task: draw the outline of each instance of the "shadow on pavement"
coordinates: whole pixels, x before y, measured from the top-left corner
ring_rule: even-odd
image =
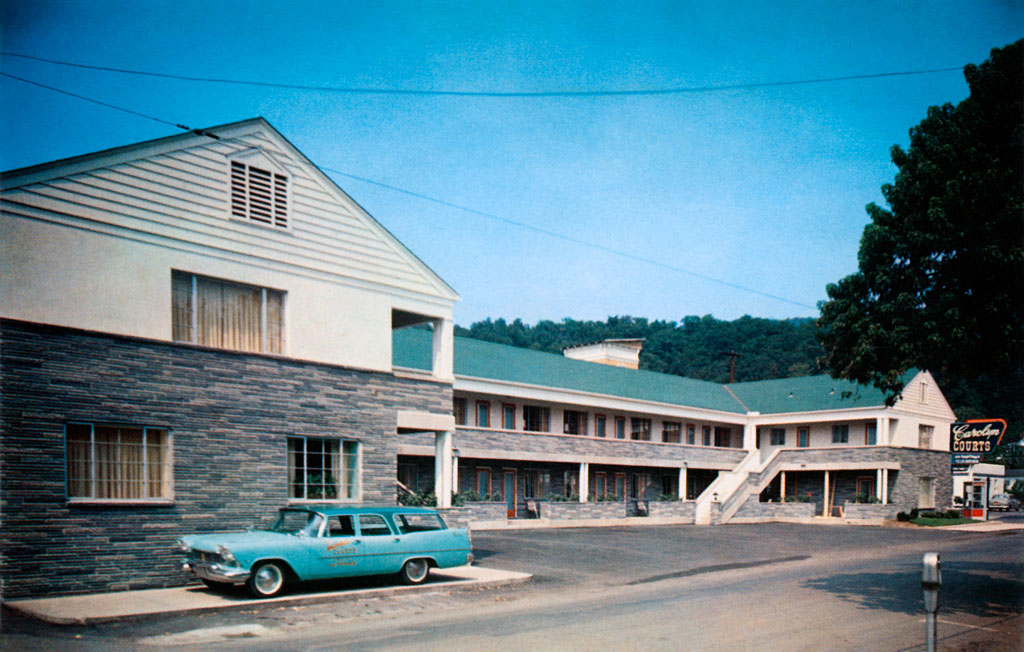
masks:
[[[942,587],[940,593],[940,611],[947,613],[965,613],[987,618],[995,618],[1019,615],[1024,609],[1024,591],[1019,578],[1024,576],[1024,564],[995,564],[985,563],[963,564],[942,562]],[[863,608],[915,614],[923,612],[920,566],[903,565],[891,571],[851,573],[807,580],[801,584],[805,587],[831,593],[842,599],[852,602]]]

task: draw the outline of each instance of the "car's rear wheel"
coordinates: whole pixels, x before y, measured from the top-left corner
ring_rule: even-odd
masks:
[[[424,582],[429,573],[430,567],[428,560],[424,559],[409,559],[403,566],[400,575],[403,583],[410,585],[415,585]]]
[[[269,561],[259,563],[254,566],[247,582],[247,587],[253,596],[259,598],[269,598],[280,594],[286,584],[286,574],[280,563]]]

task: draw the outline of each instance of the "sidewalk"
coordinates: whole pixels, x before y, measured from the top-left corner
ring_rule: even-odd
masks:
[[[166,615],[215,610],[250,609],[267,605],[283,603],[289,606],[314,603],[350,601],[415,592],[499,586],[524,582],[532,578],[529,574],[470,566],[431,571],[428,582],[415,586],[397,586],[339,591],[303,593],[300,585],[295,593],[276,598],[261,600],[253,599],[242,593],[219,593],[202,586],[143,590],[8,601],[3,606],[22,614],[54,624],[91,624],[130,619],[158,614]]]

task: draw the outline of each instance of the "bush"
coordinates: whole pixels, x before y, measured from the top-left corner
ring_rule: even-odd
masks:
[[[657,502],[663,502],[676,501],[680,499],[676,496],[671,494],[659,494],[656,499]]]
[[[550,493],[544,498],[548,502],[579,502],[579,495],[576,493],[566,496],[562,494],[554,493]]]
[[[596,495],[595,500],[597,502],[618,502],[618,498],[615,494],[607,493]]]
[[[910,511],[909,515],[910,521],[919,517],[919,512],[918,508],[914,508]]]
[[[946,518],[960,518],[962,515],[962,511],[955,509],[951,509],[946,512]]]
[[[908,522],[911,520],[911,516],[906,513],[901,511],[901,512],[897,513],[896,517],[897,521],[902,522]]]
[[[433,492],[424,490],[413,494],[402,492],[398,493],[398,503],[405,506],[436,506],[437,502],[436,497]]]
[[[881,502],[878,498],[873,495],[866,493],[862,492],[854,495],[852,502],[862,504],[880,504]]]

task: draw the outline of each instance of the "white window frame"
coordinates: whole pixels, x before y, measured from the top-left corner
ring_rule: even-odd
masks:
[[[362,501],[363,478],[363,450],[362,442],[351,439],[306,435],[287,435],[285,443],[286,492],[289,504],[330,503],[356,503]],[[292,472],[291,461],[288,457],[289,442],[294,439],[303,440],[304,444],[302,455],[308,455],[308,450],[305,444],[308,440],[330,441],[337,442],[339,449],[338,455],[339,467],[336,471],[338,478],[338,497],[333,499],[323,498],[291,497],[290,477]],[[355,447],[355,463],[353,472],[355,476],[352,482],[352,497],[342,497],[342,476],[341,469],[344,464],[345,455],[344,448],[346,443],[351,444]],[[304,480],[303,485],[303,494],[308,496],[308,488]]]
[[[171,430],[167,427],[147,426],[98,422],[86,422],[74,421],[66,424],[64,428],[64,448],[65,497],[69,503],[130,504],[170,504],[174,502],[174,462]],[[150,431],[159,431],[164,433],[164,442],[165,453],[162,465],[163,473],[160,480],[161,496],[157,497],[131,498],[96,498],[96,490],[98,485],[95,431],[96,426],[116,428],[142,429],[143,433],[143,452],[142,457],[143,465],[142,478],[148,478],[150,466],[146,449]],[[90,496],[70,496],[71,479],[68,468],[68,459],[70,452],[68,444],[68,426],[89,427],[89,476]]]
[[[288,293],[284,291],[253,284],[207,276],[179,270],[172,270],[172,341],[199,345],[199,334],[198,311],[199,293],[198,284],[200,279],[212,282],[233,285],[260,290],[260,351],[255,351],[244,349],[232,349],[225,348],[221,350],[234,350],[250,353],[256,353],[274,355],[284,355],[287,350],[287,309]],[[190,298],[189,325],[190,339],[174,339],[173,315],[174,311],[174,275],[179,275],[187,278],[190,284]],[[280,352],[271,353],[268,331],[268,292],[278,292],[281,297]],[[222,348],[204,344],[213,348]]]

